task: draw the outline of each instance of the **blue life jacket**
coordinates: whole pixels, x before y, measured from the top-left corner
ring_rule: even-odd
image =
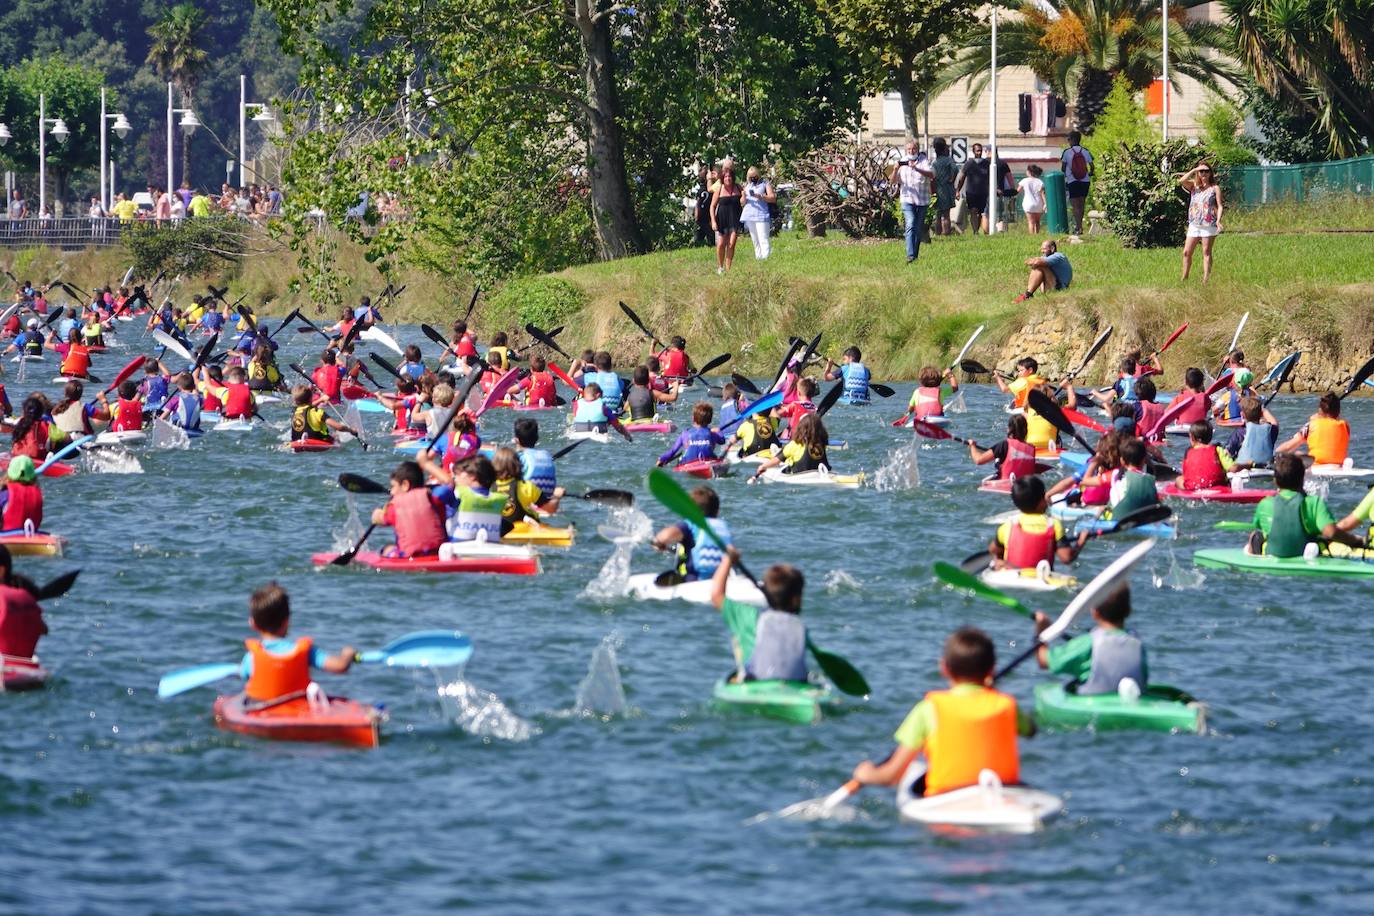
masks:
[[[720,547],[698,526],[689,522],[688,526],[693,538],[693,545],[687,557],[687,570],[700,579],[707,579],[713,576],[723,559],[724,554]],[[727,544],[732,544],[732,536],[727,523],[721,518],[707,518],[708,526]]]
[[[200,324],[204,327],[212,331],[219,331],[224,326],[224,319],[223,315],[216,311],[207,310],[200,320]]]
[[[848,404],[866,404],[870,402],[869,383],[871,376],[870,370],[860,362],[852,362],[842,366],[841,370],[844,386],[841,400]]]
[[[575,424],[587,424],[600,427],[603,431],[608,423],[607,415],[607,405],[604,397],[589,401],[584,398],[577,399],[573,420]]]
[[[182,392],[175,396],[170,418],[172,423],[188,431],[200,431],[200,401],[195,395]]]
[[[77,327],[77,321],[72,318],[66,318],[58,323],[57,337],[61,342],[66,342],[69,336],[71,330]]]
[[[1113,387],[1119,399],[1125,401],[1138,401],[1138,396],[1136,389],[1137,378],[1132,376],[1119,377]]]
[[[520,460],[524,479],[539,487],[542,502],[551,499],[557,484],[555,464],[549,452],[541,449],[523,449],[518,453]]]
[[[407,361],[401,364],[398,368],[398,372],[403,376],[407,376],[418,381],[424,375],[426,368],[423,363],[418,363]]]
[[[1236,458],[1238,462],[1260,465],[1266,465],[1273,461],[1276,428],[1266,423],[1247,423],[1244,428],[1244,435]]]
[[[719,427],[724,428],[737,419],[741,411],[738,400],[731,400],[724,403],[720,410]]]
[[[621,379],[613,372],[593,371],[595,372],[584,372],[584,385],[593,382],[597,383],[601,389],[608,413],[616,416],[620,413],[624,396],[624,389]]]
[[[163,376],[158,375],[146,377],[140,386],[140,392],[144,398],[145,410],[158,410],[163,403],[167,401],[169,395],[168,380]]]

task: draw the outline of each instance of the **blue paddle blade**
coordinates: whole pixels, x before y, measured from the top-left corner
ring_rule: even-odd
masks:
[[[458,631],[422,631],[400,637],[381,649],[362,653],[360,662],[366,664],[384,664],[391,667],[457,667],[465,664],[472,655],[473,647],[469,638]]]
[[[161,678],[158,688],[158,696],[163,699],[213,683],[217,681],[240,673],[240,666],[236,664],[209,664],[179,670],[168,673]]]
[[[51,455],[41,464],[37,467],[37,473],[40,474],[53,464],[78,450],[82,445],[95,439],[95,435],[85,435],[75,439],[64,447],[59,451]]]
[[[389,413],[390,411],[377,400],[369,398],[361,398],[351,402],[360,412],[373,413]]]

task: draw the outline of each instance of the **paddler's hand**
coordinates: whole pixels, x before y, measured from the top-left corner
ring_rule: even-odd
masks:
[[[1041,611],[1036,611],[1034,615],[1034,632],[1037,637],[1047,629],[1052,622],[1048,615]]]
[[[728,557],[732,564],[738,564],[741,557],[740,551],[734,545],[728,545],[724,551],[725,555]]]
[[[857,765],[851,774],[853,779],[863,784],[871,784],[877,780],[878,770],[876,766],[869,760],[864,760]]]
[[[340,656],[344,661],[345,665],[345,669],[352,664],[361,662],[362,658],[362,653],[350,646],[346,646],[341,649]]]

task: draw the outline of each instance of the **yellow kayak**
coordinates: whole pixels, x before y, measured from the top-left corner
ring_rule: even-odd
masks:
[[[502,538],[502,544],[531,544],[545,546],[572,546],[576,529],[571,525],[564,527],[535,524],[525,521],[515,522],[513,530]]]

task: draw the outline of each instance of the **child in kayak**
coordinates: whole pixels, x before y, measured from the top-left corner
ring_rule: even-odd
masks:
[[[1238,367],[1231,368],[1232,378],[1231,384],[1221,402],[1213,410],[1213,414],[1221,425],[1238,425],[1242,424],[1241,402],[1243,398],[1257,396],[1251,385],[1254,377],[1250,368]]]
[[[828,381],[843,380],[844,386],[843,393],[840,397],[840,403],[852,405],[865,405],[870,403],[869,387],[871,372],[862,362],[861,350],[857,347],[851,346],[842,353],[842,363],[838,366],[827,357],[824,378]]]
[[[1235,456],[1235,466],[1239,469],[1268,466],[1272,462],[1279,433],[1278,421],[1262,404],[1257,397],[1242,398],[1240,405],[1244,426],[1232,433],[1227,444],[1227,451]]]
[[[398,373],[417,382],[423,377],[428,370],[423,361],[421,350],[417,345],[412,344],[406,346],[404,353],[404,360],[398,367]]]
[[[785,402],[779,409],[779,416],[786,421],[790,439],[790,432],[796,425],[800,417],[815,412],[817,408],[813,400],[819,391],[819,385],[813,378],[804,377],[799,380],[795,386],[796,398],[789,402]]]
[[[1212,444],[1213,432],[1210,424],[1204,419],[1191,424],[1189,432],[1190,446],[1182,461],[1182,473],[1178,481],[1179,489],[1198,490],[1226,486],[1228,482],[1227,472],[1234,463],[1226,449]]]
[[[345,673],[355,660],[356,650],[348,645],[336,655],[330,656],[315,647],[309,637],[289,639],[290,606],[288,593],[274,581],[252,592],[249,625],[258,636],[245,641],[247,651],[240,666],[240,675],[245,681],[244,692],[250,700],[265,704],[303,694],[312,682],[311,669],[318,669],[333,673]]]
[[[780,408],[758,412],[742,422],[737,432],[733,434],[726,444],[727,454],[735,443],[739,442],[739,457],[744,458],[754,455],[770,453],[773,449],[780,449],[782,445],[777,434],[780,412]]]
[[[691,376],[693,367],[690,358],[686,352],[687,343],[683,337],[675,336],[670,339],[669,347],[657,354],[657,358],[660,364],[660,375],[670,380],[681,380]]]
[[[320,364],[312,370],[311,375],[312,382],[320,389],[331,404],[340,404],[342,386],[344,374],[337,362],[337,355],[334,349],[330,348],[325,350],[321,353]]]
[[[1003,381],[1000,375],[994,373],[993,378],[1001,391],[1014,395],[1014,408],[1025,408],[1030,390],[1046,385],[1048,380],[1038,375],[1038,361],[1031,357],[1026,357],[1016,362],[1016,377],[1010,383]]]
[[[661,403],[672,403],[677,401],[679,396],[679,386],[676,382],[669,390],[658,391],[651,385],[650,370],[646,365],[635,368],[632,378],[632,384],[626,396],[625,404],[629,411],[631,422],[646,422],[654,420],[657,415],[657,405]]]
[[[668,451],[661,455],[657,462],[657,467],[664,467],[676,457],[679,464],[688,464],[704,461],[714,462],[721,460],[715,451],[716,447],[726,443],[726,439],[710,427],[713,416],[713,409],[709,403],[702,401],[693,406],[693,425],[680,433],[678,437]]]
[[[138,395],[148,411],[157,411],[167,399],[170,391],[170,374],[166,367],[159,360],[149,357],[144,362],[144,376],[138,387]]]
[[[164,403],[160,416],[164,420],[188,432],[199,432],[201,428],[201,401],[196,392],[195,382],[190,372],[186,371],[179,374],[177,378],[177,393]]]
[[[994,770],[1004,786],[1019,783],[1018,736],[1029,737],[1035,734],[1034,722],[1020,710],[1014,698],[991,687],[996,664],[994,644],[980,629],[965,627],[955,631],[945,642],[939,671],[949,684],[948,690],[930,691],[908,714],[895,733],[896,748],[881,765],[865,760],[854,768],[853,779],[864,785],[897,786],[920,753],[925,755],[926,771],[913,785],[911,793],[927,797],[978,784],[982,769]]]
[[[143,429],[143,401],[139,399],[139,387],[132,381],[125,381],[118,388],[119,397],[112,412],[113,418],[110,425],[110,431],[135,431]]]
[[[14,425],[12,431],[12,444],[10,452],[11,456],[26,456],[40,461],[47,457],[50,447],[51,425],[47,418],[48,412],[47,404],[40,394],[32,394],[23,401],[20,419]]]
[[[30,583],[25,578],[12,574],[12,558],[7,548],[0,544],[0,655],[16,659],[29,659],[35,657],[37,643],[48,631],[41,609],[29,587]]]
[[[205,392],[205,410],[212,410],[212,400],[218,405],[223,420],[251,420],[256,411],[256,407],[253,393],[246,383],[244,370],[238,366],[229,368],[224,374],[222,384],[218,383],[212,371],[202,368],[201,383]]]
[[[722,402],[719,416],[720,428],[726,428],[736,421],[747,405],[739,389],[734,383],[730,382],[725,384],[722,388]]]
[[[514,435],[517,446],[516,450],[521,466],[521,477],[538,487],[541,501],[550,500],[558,488],[555,464],[549,452],[535,447],[539,440],[539,432],[538,423],[532,418],[517,419],[514,425]]]
[[[1319,399],[1318,412],[1310,417],[1308,423],[1298,430],[1292,438],[1277,447],[1278,452],[1294,452],[1305,445],[1314,465],[1342,465],[1347,458],[1350,433],[1349,423],[1340,417],[1342,400],[1332,392],[1327,392]]]
[[[1155,383],[1149,377],[1138,379],[1135,386],[1136,399],[1134,403],[1136,428],[1141,436],[1149,436],[1165,413],[1166,406],[1155,401],[1157,394]],[[1160,430],[1160,437],[1165,433]]]
[[[54,436],[58,443],[64,443],[76,437],[95,434],[93,421],[108,422],[109,416],[104,406],[102,394],[88,404],[83,402],[84,386],[81,381],[68,381],[64,388],[63,399],[54,406],[51,412],[53,424],[61,434],[61,438]]]
[[[492,495],[502,495],[507,499],[502,512],[502,536],[509,533],[517,522],[526,521],[539,524],[544,516],[551,515],[558,511],[560,500],[565,491],[556,487],[549,499],[544,499],[538,486],[522,477],[520,460],[514,449],[503,447],[497,449],[490,460],[497,478],[491,489]]]
[[[583,388],[579,397],[575,400],[572,419],[574,431],[605,433],[609,428],[613,428],[624,437],[626,441],[633,441],[631,435],[623,426],[618,417],[618,404],[614,409],[604,396],[599,382],[589,381]]]
[[[720,613],[731,634],[736,667],[732,682],[760,680],[807,681],[807,631],[800,618],[805,581],[801,571],[787,564],[775,564],[766,571],[760,584],[769,606],[762,609],[726,598],[727,583],[731,568],[741,555],[735,547],[727,546],[712,577],[711,603]]]
[[[306,441],[332,443],[334,439],[332,431],[356,433],[346,425],[328,416],[324,408],[315,405],[313,389],[306,384],[298,384],[292,388],[293,411],[290,430],[291,441],[296,442]]]
[[[781,465],[783,474],[798,474],[816,470],[830,471],[827,452],[829,434],[816,413],[806,413],[797,422],[793,437],[780,451],[762,462],[750,481],[756,480],[771,468]]]
[[[1120,464],[1119,447],[1124,438],[1116,430],[1108,430],[1099,440],[1093,457],[1082,471],[1055,483],[1047,492],[1050,499],[1061,492],[1066,493],[1065,501],[1071,504],[1086,506],[1107,506],[1110,501],[1111,486],[1119,470]]]
[[[1086,532],[1076,545],[1067,536],[1062,523],[1048,516],[1049,505],[1044,484],[1040,477],[1034,475],[1014,479],[1011,488],[1012,502],[1020,513],[1016,519],[1001,523],[988,547],[994,558],[994,566],[999,568],[1036,569],[1043,560],[1052,569],[1057,561],[1066,564],[1071,563],[1086,540]]]
[[[518,389],[525,393],[524,405],[534,407],[556,407],[558,403],[554,377],[548,370],[546,360],[541,356],[532,356],[530,363],[530,374],[518,382]]]
[[[1123,583],[1111,592],[1092,609],[1093,630],[1054,646],[1040,645],[1037,651],[1038,666],[1057,674],[1067,674],[1075,679],[1074,692],[1082,696],[1118,693],[1122,682],[1129,679],[1142,691],[1148,686],[1148,671],[1145,647],[1139,637],[1125,629],[1125,623],[1131,612],[1130,585]],[[1035,615],[1035,638],[1052,624],[1052,619],[1038,610]]]
[[[422,454],[419,459],[420,465],[444,485],[435,488],[435,496],[442,500],[450,513],[448,528],[450,539],[456,541],[481,541],[498,542],[501,536],[503,512],[507,504],[507,496],[492,491],[496,481],[496,473],[491,461],[479,454],[468,457],[455,465],[451,473],[435,466],[431,458]]]
[[[987,449],[980,448],[973,441],[969,441],[970,458],[976,466],[996,461],[996,478],[1001,479],[1030,476],[1036,474],[1035,448],[1026,441],[1028,425],[1024,415],[1013,415],[1008,418],[1006,438]]]
[[[1191,403],[1176,417],[1175,422],[1179,424],[1189,424],[1208,419],[1210,413],[1205,394],[1205,378],[1201,369],[1191,366],[1185,372],[1184,387],[1166,406],[1166,411],[1172,408],[1181,401],[1187,400]]]
[[[723,555],[720,547],[697,526],[684,520],[661,529],[649,543],[656,550],[664,551],[675,548],[677,560],[674,568],[659,575],[655,580],[656,585],[669,586],[713,577],[722,560]],[[692,500],[702,511],[710,527],[725,544],[731,545],[732,537],[728,524],[719,517],[720,503],[718,494],[709,486],[697,486],[690,493]]]
[[[598,351],[594,358],[595,369],[583,368],[584,387],[593,383],[598,386],[599,394],[604,400],[608,415],[618,416],[623,406],[625,393],[623,382],[613,370],[611,354],[606,351]]]
[[[3,507],[3,516],[0,520],[0,528],[6,531],[20,531],[31,525],[34,530],[40,529],[43,517],[43,496],[37,480],[37,471],[34,461],[25,455],[11,458],[6,473],[6,478],[0,481],[0,503]]]
[[[934,367],[926,366],[921,368],[918,376],[920,384],[913,392],[907,407],[907,414],[898,425],[903,425],[910,420],[944,416],[943,401],[947,390],[951,392],[958,390],[958,382],[953,373],[947,369],[942,373]],[[942,381],[948,381],[948,386],[942,385]]]
[[[1146,507],[1157,504],[1159,500],[1155,478],[1146,469],[1149,458],[1144,442],[1136,437],[1129,437],[1120,444],[1121,472],[1113,482],[1111,489],[1110,510],[1113,517],[1120,518]]]
[[[371,520],[374,525],[389,526],[395,529],[396,542],[383,549],[382,556],[407,557],[434,555],[446,540],[444,504],[424,485],[424,475],[419,464],[405,460],[390,475],[390,499],[386,505],[373,511]]]
[[[1363,547],[1363,542],[1347,530],[1339,528],[1324,499],[1316,495],[1303,493],[1305,466],[1299,457],[1290,453],[1279,453],[1274,456],[1273,465],[1277,494],[1265,498],[1257,504],[1253,522],[1257,530],[1251,533],[1246,549],[1249,554],[1287,558],[1305,556],[1309,548],[1316,550],[1320,542],[1333,540],[1352,547]]]

